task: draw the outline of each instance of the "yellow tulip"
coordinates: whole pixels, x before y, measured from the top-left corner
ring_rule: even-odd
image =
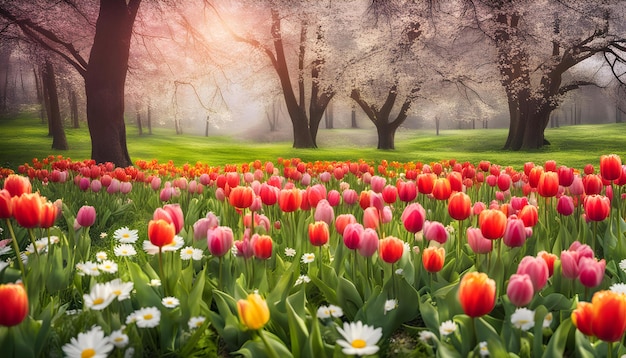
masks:
[[[268,322],[270,317],[269,310],[267,303],[258,293],[252,293],[248,295],[247,299],[242,299],[238,301],[238,311],[241,322],[249,329],[254,330],[260,329]]]

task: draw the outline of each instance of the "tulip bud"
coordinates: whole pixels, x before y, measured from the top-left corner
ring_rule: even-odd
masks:
[[[22,284],[15,284],[10,283],[6,284],[0,284],[0,302],[2,302],[2,307],[0,310],[0,325],[8,327],[14,326],[20,324],[25,319],[28,314],[29,309],[28,296]]]
[[[92,206],[82,206],[79,210],[77,214],[76,219],[77,223],[82,227],[88,227],[92,226],[95,222],[96,218],[96,211],[94,207]]]
[[[525,274],[514,274],[510,277],[507,289],[507,295],[509,299],[516,307],[520,307],[525,306],[531,301],[534,295],[534,289],[531,277]]]
[[[245,300],[241,299],[237,302],[238,313],[242,324],[251,330],[257,330],[262,328],[269,320],[270,314],[268,306],[265,300],[257,293],[250,293]]]

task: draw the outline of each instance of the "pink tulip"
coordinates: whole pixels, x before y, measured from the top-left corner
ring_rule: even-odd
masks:
[[[572,197],[565,195],[561,195],[558,200],[556,209],[558,213],[564,216],[568,216],[573,214],[574,210],[574,203]]]
[[[102,184],[100,180],[96,179],[92,180],[90,187],[92,191],[97,193],[98,192],[102,189]]]
[[[375,230],[370,228],[366,228],[363,233],[360,244],[358,250],[359,254],[364,257],[370,257],[378,250],[379,240],[378,234]]]
[[[514,274],[510,277],[506,292],[509,299],[516,307],[520,307],[525,306],[531,301],[534,295],[534,289],[532,281],[529,275],[525,274]]]
[[[85,191],[90,188],[90,182],[89,178],[83,177],[82,177],[79,182],[79,187],[81,191]]]
[[[562,274],[565,278],[572,279],[576,279],[579,274],[579,269],[578,265],[579,257],[578,252],[569,250],[565,250],[561,252],[560,258],[561,264]]]
[[[355,250],[359,248],[362,240],[365,229],[361,224],[357,223],[351,223],[346,225],[343,231],[343,240],[344,244],[347,248],[351,250]]]
[[[248,236],[244,236],[241,240],[234,241],[234,245],[236,249],[236,253],[235,255],[239,257],[243,257],[245,259],[251,258],[254,254],[253,246],[252,245]]]
[[[207,245],[210,252],[213,256],[220,257],[224,256],[231,248],[233,244],[233,233],[231,228],[226,226],[219,226],[213,229],[209,229],[207,232]]]
[[[132,183],[130,182],[121,182],[120,185],[120,192],[123,194],[128,194],[132,189]]]
[[[358,195],[356,191],[352,189],[347,189],[343,191],[342,195],[344,203],[348,205],[353,205],[357,202],[358,198]]]
[[[415,233],[421,231],[426,217],[426,213],[424,208],[418,203],[412,203],[405,208],[401,217],[401,221],[402,221],[405,228],[408,232]]]
[[[119,180],[114,178],[111,181],[107,188],[107,192],[110,194],[116,193],[120,191],[121,182]]]
[[[88,227],[92,226],[95,222],[96,218],[96,209],[92,206],[82,206],[78,211],[76,218],[77,223],[82,227]]]
[[[329,226],[333,223],[335,218],[334,215],[334,210],[333,208],[326,199],[321,199],[317,204],[315,211],[314,216],[315,221],[322,221],[326,222]]]
[[[442,223],[435,221],[428,221],[428,220],[424,222],[423,229],[423,234],[425,239],[435,241],[443,245],[448,240],[449,236],[448,232]]]
[[[579,275],[578,277],[580,281],[585,287],[592,288],[600,285],[603,279],[605,273],[606,263],[604,259],[599,261],[595,258],[581,257],[579,261]]]
[[[370,228],[377,229],[380,223],[380,219],[378,210],[374,207],[369,207],[364,210],[363,217],[363,226],[367,228]]]
[[[506,226],[503,238],[503,243],[509,247],[519,247],[523,246],[526,241],[527,235],[523,221],[515,216],[510,216],[507,220]]]
[[[549,274],[549,269],[546,261],[539,257],[525,256],[518,265],[517,274],[527,274],[530,278],[533,284],[535,292],[539,292],[543,288],[547,282]]]
[[[194,240],[206,239],[206,235],[208,230],[217,227],[217,219],[213,220],[212,218],[202,218],[197,221],[193,224],[194,236]]]
[[[327,199],[329,203],[332,207],[335,207],[339,205],[341,201],[341,194],[336,190],[330,190],[327,195]]]
[[[382,177],[375,175],[376,176],[372,176],[370,183],[371,189],[373,191],[376,193],[382,193],[384,186],[385,188],[386,182],[386,178]]]
[[[493,248],[493,241],[484,237],[481,232],[480,228],[476,228],[470,227],[466,231],[468,243],[473,252],[477,254],[483,254],[490,253]]]

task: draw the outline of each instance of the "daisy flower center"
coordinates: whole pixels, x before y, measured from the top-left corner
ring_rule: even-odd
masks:
[[[93,304],[100,304],[104,302],[104,299],[100,297],[97,298],[93,300]],[[83,353],[84,355],[84,352]]]
[[[357,348],[363,348],[367,345],[365,340],[361,339],[356,339],[351,342],[352,347]]]
[[[142,317],[146,320],[151,320],[153,317],[153,315],[151,314],[146,314]]]
[[[114,295],[119,296],[120,296],[122,292],[120,291],[122,290],[114,290],[113,293]]]
[[[95,350],[91,348],[86,348],[88,349],[84,349],[81,353],[81,358],[90,358],[95,356],[96,354]]]

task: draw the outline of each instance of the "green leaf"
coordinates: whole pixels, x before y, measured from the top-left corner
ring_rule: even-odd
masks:
[[[355,285],[350,281],[342,277],[339,277],[339,284],[337,288],[337,300],[342,303],[341,306],[348,319],[353,319],[356,315],[358,311],[363,305],[363,301]]]
[[[291,340],[291,352],[295,355],[301,354],[303,345],[304,345],[309,334],[305,322],[302,317],[305,317],[305,308],[304,310],[305,297],[302,290],[297,293],[289,297],[286,302],[287,313],[289,328],[289,336]],[[295,304],[296,309],[293,308]]]
[[[560,357],[564,356],[565,349],[568,345],[568,340],[571,340],[570,336],[573,336],[576,329],[573,325],[570,318],[565,319],[567,320],[563,320],[549,341],[547,346],[543,353],[543,357],[549,358],[554,357]]]

